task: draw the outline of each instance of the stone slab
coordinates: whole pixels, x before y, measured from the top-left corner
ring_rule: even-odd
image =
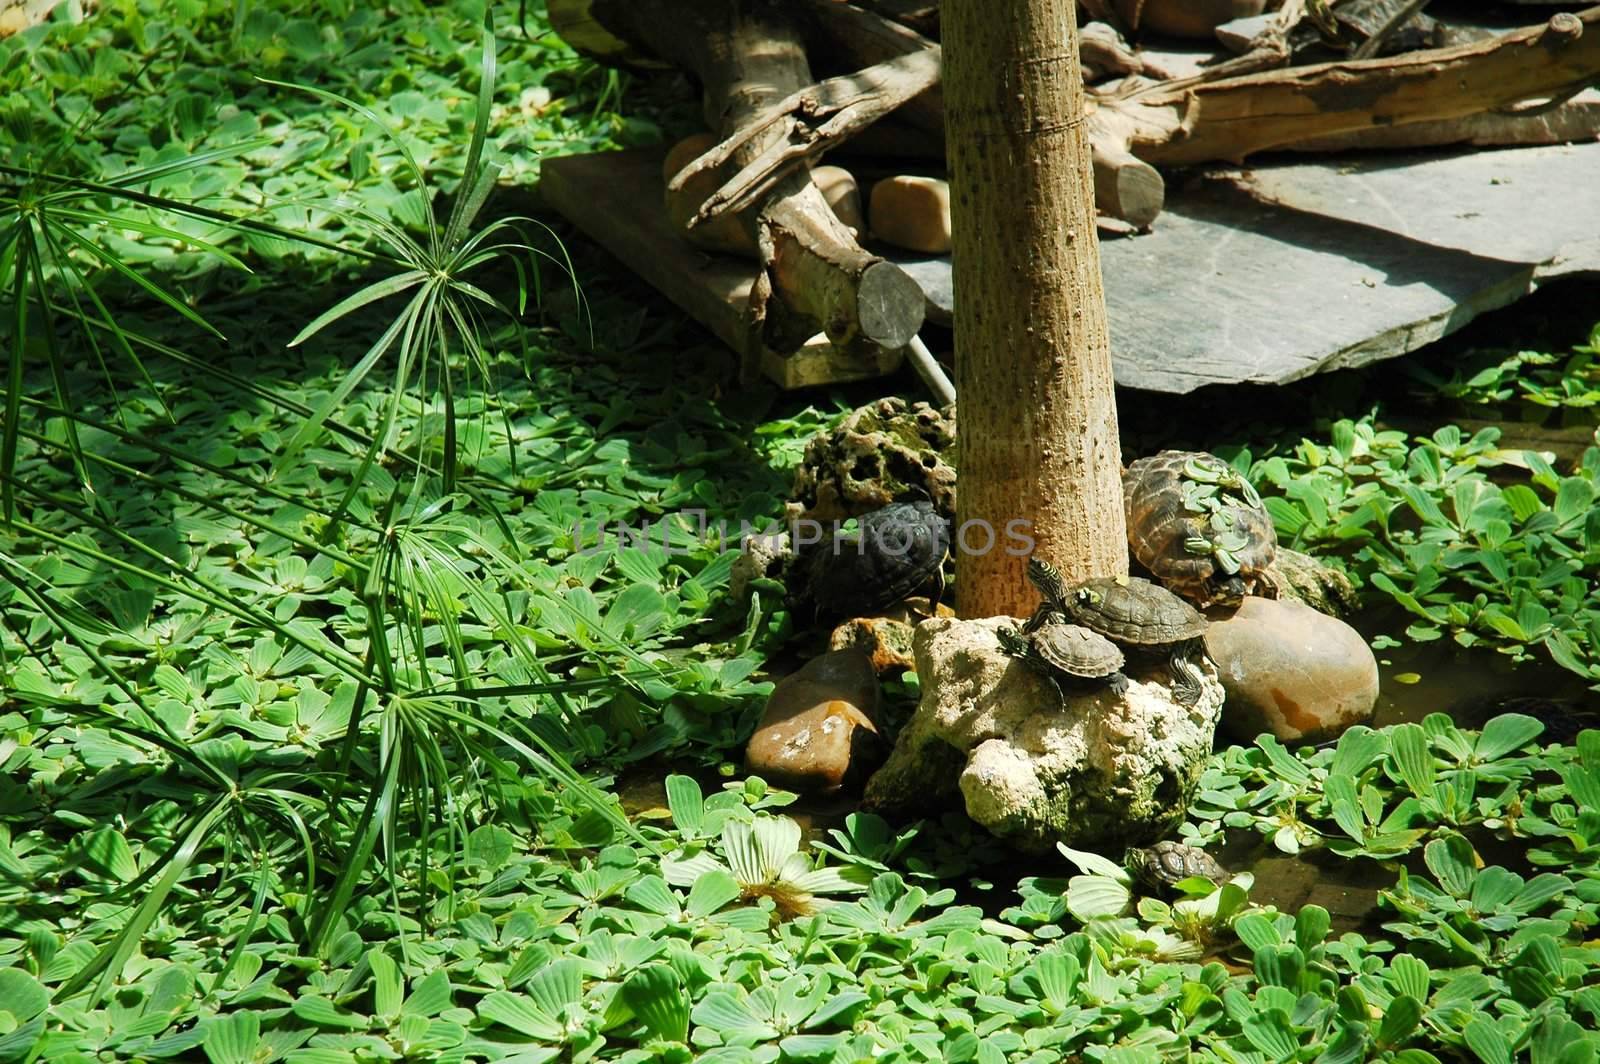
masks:
[[[1402,355],[1458,329],[1482,312],[1505,306],[1555,277],[1600,271],[1600,143],[1487,151],[1386,154],[1213,170],[1169,193],[1166,209],[1149,234],[1100,241],[1117,382],[1122,386],[1178,394],[1221,382],[1284,383],[1317,373]],[[954,300],[947,261],[916,258],[901,262],[928,294],[935,319],[951,314]]]

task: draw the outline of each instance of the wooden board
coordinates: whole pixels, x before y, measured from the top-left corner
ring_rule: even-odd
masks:
[[[1600,270],[1600,143],[1495,151],[1369,155],[1215,170],[1169,190],[1167,209],[1148,235],[1101,240],[1116,381],[1126,387],[1181,394],[1206,385],[1238,382],[1277,383],[1404,354],[1453,331],[1484,311],[1507,305],[1550,279]],[[545,163],[545,195],[564,213],[724,339],[735,343],[749,264],[706,257],[676,239],[661,216],[658,162],[649,152],[552,159]],[[874,249],[900,262],[925,290],[933,321],[948,321],[953,306],[949,262]]]
[[[755,263],[702,251],[679,239],[665,218],[660,153],[647,150],[559,157],[543,161],[540,188],[542,198],[734,350],[743,353],[754,342],[745,309],[756,270]],[[757,355],[763,373],[784,389],[887,375],[897,369],[905,357],[904,350],[882,351],[866,357],[840,351],[820,335],[787,357],[760,346]]]

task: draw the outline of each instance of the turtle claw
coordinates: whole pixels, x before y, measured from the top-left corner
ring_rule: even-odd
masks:
[[[1130,686],[1130,681],[1126,675],[1119,671],[1107,676],[1107,686],[1112,693],[1119,698],[1125,696]]]

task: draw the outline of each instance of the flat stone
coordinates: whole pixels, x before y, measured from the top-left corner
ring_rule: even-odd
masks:
[[[875,766],[883,751],[876,721],[880,696],[877,678],[869,656],[857,648],[822,654],[779,682],[769,697],[762,720],[746,746],[745,770],[784,788],[807,794],[831,794]]]
[[[1211,748],[1224,694],[1209,664],[1202,664],[1202,694],[1192,708],[1174,701],[1164,661],[1129,662],[1127,689],[1120,695],[1102,683],[1067,684],[1063,690],[1001,650],[995,631],[1022,623],[1008,618],[969,620],[933,618],[917,626],[913,651],[923,697],[912,719],[901,732],[889,760],[868,782],[864,806],[889,812],[925,815],[936,802],[961,800],[969,817],[1022,850],[1046,851],[1058,841],[1087,848],[1154,840],[1182,819]]]
[[[1124,387],[1184,395],[1206,385],[1245,382],[1274,384],[1399,356],[1452,333],[1484,312],[1508,305],[1556,278],[1600,271],[1600,195],[1573,194],[1592,185],[1600,167],[1600,142],[1494,150],[1410,152],[1213,169],[1182,187],[1170,188],[1165,209],[1148,234],[1100,242],[1116,383]],[[948,260],[885,252],[923,287],[935,320],[949,320],[955,305]]]
[[[1232,616],[1213,620],[1205,636],[1207,650],[1215,664],[1228,697],[1222,716],[1222,729],[1239,742],[1249,742],[1265,731],[1286,743],[1319,743],[1331,740],[1352,725],[1370,721],[1375,711],[1379,679],[1377,661],[1365,640],[1351,625],[1296,602],[1247,596]]]

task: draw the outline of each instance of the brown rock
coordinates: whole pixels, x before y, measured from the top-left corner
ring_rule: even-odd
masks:
[[[853,175],[846,168],[830,165],[822,165],[811,169],[812,181],[818,188],[836,216],[842,223],[853,230],[859,239],[866,229],[859,187]]]
[[[927,598],[917,597],[907,600],[881,615],[853,618],[837,626],[830,636],[830,649],[835,651],[856,648],[867,654],[876,673],[880,676],[916,668],[912,650],[916,624],[930,616],[954,616],[953,609],[941,602],[935,611]]]
[[[951,222],[949,185],[945,180],[916,176],[893,176],[879,181],[873,186],[870,197],[869,217],[872,233],[876,238],[902,248],[935,255],[948,253],[951,249]]]
[[[1325,742],[1352,726],[1372,719],[1378,693],[1378,664],[1364,638],[1348,624],[1296,602],[1248,596],[1232,616],[1213,620],[1205,636],[1208,652],[1216,664],[1227,696],[1222,719],[1223,730],[1244,743],[1268,731],[1284,742]]]
[[[1338,617],[1352,613],[1359,605],[1359,597],[1349,577],[1343,572],[1323,563],[1311,556],[1279,545],[1276,557],[1268,573],[1277,587],[1277,598],[1297,601],[1328,615]]]
[[[879,687],[870,657],[854,647],[821,655],[781,681],[770,695],[761,721],[746,747],[745,769],[779,786],[806,794],[828,794],[866,774],[881,759],[883,748],[876,723],[879,706]]]

